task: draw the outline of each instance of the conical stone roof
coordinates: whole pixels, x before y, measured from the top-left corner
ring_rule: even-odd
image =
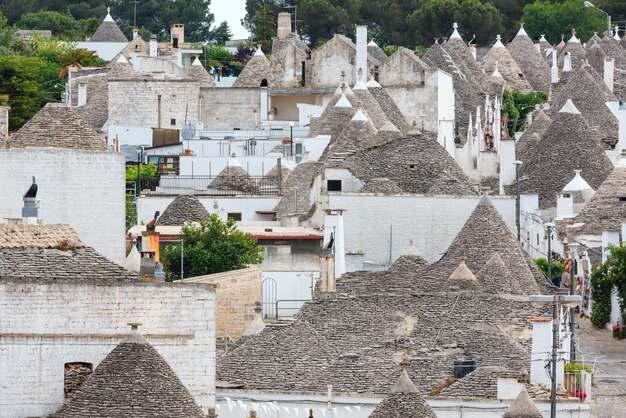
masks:
[[[525,93],[533,91],[523,72],[507,49],[503,45],[498,34],[498,38],[495,44],[483,58],[481,64],[486,74],[493,74],[497,67],[497,70],[505,81],[505,87],[511,90],[518,90]]]
[[[363,83],[364,88],[356,89],[358,88],[353,88],[354,97],[353,100],[356,105],[361,107],[367,114],[377,129],[383,126],[388,120],[385,113],[378,102]]]
[[[620,231],[622,223],[626,221],[626,184],[626,167],[616,167],[601,185],[591,199],[576,216],[572,222],[575,224],[582,224],[581,227],[566,230],[576,236],[581,235],[601,235],[603,231]]]
[[[330,135],[331,139],[335,137],[341,132],[354,116],[359,108],[352,105],[353,95],[348,96],[343,94],[335,94],[335,101],[328,104],[320,116],[311,120],[310,132],[310,136],[325,135]]]
[[[443,289],[446,290],[470,290],[474,289],[479,286],[478,280],[466,265],[463,260],[459,265],[453,272],[444,284]]]
[[[194,80],[199,80],[201,88],[207,88],[215,86],[215,82],[213,78],[206,70],[202,64],[197,57],[196,57],[191,65],[187,71],[188,77]]]
[[[8,148],[45,147],[103,152],[108,151],[106,144],[90,124],[81,117],[79,108],[49,103],[36,114],[21,128],[7,140]]]
[[[347,157],[335,165],[341,168],[345,168],[366,184],[372,179],[379,178],[388,178],[397,185],[404,193],[427,193],[447,170],[446,176],[450,176],[458,180],[463,188],[459,188],[456,184],[452,192],[456,195],[475,195],[476,191],[467,177],[447,151],[437,142],[435,138],[426,134],[403,136],[389,142],[370,148],[361,150]]]
[[[381,63],[384,63],[388,58],[388,57],[382,49],[378,46],[374,40],[372,40],[367,44],[367,48],[368,54],[377,60]]]
[[[220,190],[228,190],[241,192],[251,194],[258,193],[258,186],[245,170],[234,158],[229,163],[218,175],[211,183],[208,187]]]
[[[373,87],[368,86],[368,90],[377,102],[385,114],[388,120],[402,133],[406,134],[410,128],[405,118],[396,103],[383,87],[379,85]]]
[[[574,36],[566,43],[564,47],[559,53],[557,62],[558,64],[559,70],[563,71],[564,65],[565,57],[568,52],[571,56],[571,63],[572,71],[579,69],[583,64],[586,58],[586,52],[579,40],[578,41]]]
[[[483,277],[480,287],[482,291],[495,292],[496,289],[489,289],[490,283],[500,280],[500,288],[507,290],[501,293],[514,294],[536,294],[541,293],[539,283],[543,284],[544,279],[534,263],[521,247],[488,197],[484,196],[480,201],[446,252],[439,261],[430,265],[421,271],[421,284],[424,288],[441,287],[459,266],[463,262],[470,271],[475,275],[480,272],[497,251],[511,274],[504,277]]]
[[[374,178],[369,181],[361,188],[360,192],[367,193],[390,194],[401,194],[402,190],[393,182],[387,178]]]
[[[552,120],[546,115],[544,111],[540,109],[533,117],[532,121],[519,139],[515,143],[516,156],[517,160],[525,161],[530,149],[534,147],[542,135],[549,126]]]
[[[604,62],[606,55],[604,51],[599,44],[595,44],[587,48],[587,61],[591,67],[593,67],[600,75],[604,75]]]
[[[550,68],[545,59],[536,48],[532,40],[522,28],[508,46],[508,51],[517,63],[519,67],[522,71],[526,79],[534,90],[539,91],[549,92],[551,83]]]
[[[427,260],[423,258],[418,249],[412,242],[410,244],[393,263],[390,270],[396,271],[400,271],[415,272],[422,267],[429,264]]]
[[[436,418],[436,414],[420,394],[418,390],[412,382],[404,369],[398,381],[393,387],[391,393],[384,398],[381,402],[369,416],[369,418]]]
[[[94,34],[90,37],[90,42],[128,42],[128,40],[124,34],[114,21],[108,12],[107,15]]]
[[[116,418],[145,418],[159,416],[173,418],[204,418],[203,412],[175,373],[159,353],[141,335],[131,334],[113,349],[82,384],[76,394],[70,398],[51,418],[111,417]]]
[[[578,169],[583,170],[587,175],[587,181],[596,190],[612,171],[613,165],[605,152],[602,144],[589,126],[585,119],[569,99],[543,134],[532,155],[527,156],[520,170],[522,193],[537,193],[539,197],[539,208],[555,208],[557,195],[571,179],[571,173]]]
[[[544,417],[532,400],[525,387],[524,387],[513,403],[508,408],[502,418],[541,418]]]
[[[375,142],[377,132],[378,132],[374,124],[368,116],[360,108],[341,132],[340,134],[332,138],[327,147],[320,158],[320,161],[329,161],[334,158],[339,154],[347,152],[355,152],[359,150],[367,149],[380,144]]]
[[[617,99],[602,82],[597,82],[587,69],[589,67],[584,67],[579,69],[559,91],[557,95],[552,99],[551,107],[554,113],[558,112],[565,104],[570,99],[583,116],[597,137],[604,143],[606,148],[613,148],[617,142],[618,136],[618,120],[611,111],[605,104],[605,102],[617,102]]]
[[[247,87],[256,88],[260,87],[262,80],[265,79],[269,81],[270,77],[270,60],[263,54],[255,54],[248,62],[243,69],[233,84],[233,87]]]
[[[196,222],[209,219],[210,215],[202,203],[193,195],[179,195],[168,205],[157,221],[156,225],[171,226],[183,226],[187,221]]]

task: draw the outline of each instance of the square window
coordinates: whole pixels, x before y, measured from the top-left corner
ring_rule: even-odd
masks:
[[[235,221],[241,221],[242,219],[242,214],[240,213],[228,213],[227,216],[228,218],[232,218]]]
[[[171,124],[172,126],[176,125],[176,119],[174,118],[171,119]]]
[[[342,191],[342,181],[340,180],[328,180],[327,183],[327,190],[330,192],[338,192]]]

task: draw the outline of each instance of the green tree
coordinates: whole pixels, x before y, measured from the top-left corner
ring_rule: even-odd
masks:
[[[548,41],[555,44],[560,42],[562,33],[568,39],[571,35],[571,30],[575,27],[577,36],[585,40],[592,36],[594,32],[603,33],[607,28],[607,23],[605,15],[596,10],[584,7],[584,0],[566,0],[562,2],[557,2],[537,1],[524,7],[523,12],[524,28],[530,36],[535,38],[544,33]]]
[[[486,44],[494,39],[496,35],[504,31],[504,16],[490,3],[482,3],[478,0],[418,0],[416,9],[407,17],[407,21],[411,37],[409,41],[423,45],[431,45],[435,37],[447,37],[451,34],[453,22],[457,22],[461,33],[466,41],[470,41],[475,34],[476,38],[475,43]]]
[[[218,45],[223,45],[232,38],[232,34],[229,26],[227,22],[223,21],[219,26],[211,30],[210,37],[210,41],[215,43]]]
[[[249,234],[238,230],[233,219],[229,218],[226,222],[221,221],[217,214],[211,214],[210,219],[206,221],[202,221],[197,225],[188,223],[182,228],[184,277],[191,277],[216,273],[243,268],[248,265],[261,263],[263,258],[259,255],[263,248],[258,246],[256,240]],[[168,245],[162,253],[161,258],[168,280],[180,279],[181,259],[181,245]]]
[[[95,51],[91,51],[84,48],[79,48],[77,49],[73,49],[67,53],[58,57],[58,60],[63,67],[59,73],[59,78],[63,79],[67,79],[70,68],[82,68],[86,66],[103,66],[107,63],[96,55]]]
[[[353,32],[358,12],[358,5],[354,2],[347,1],[341,2],[326,0],[301,0],[299,3],[298,14],[298,18],[302,20],[300,26],[303,37],[308,40],[310,45],[317,45],[319,41],[327,40],[336,34],[348,34]]]
[[[16,22],[16,26],[20,29],[31,30],[51,30],[52,34],[66,40],[77,40],[81,39],[79,26],[79,22],[70,15],[52,11],[39,11],[35,13],[26,13]]]
[[[502,110],[502,114],[506,117],[507,125],[506,127],[508,136],[513,139],[515,133],[524,129],[524,125],[527,119],[527,115],[535,109],[536,105],[547,102],[548,94],[544,92],[532,92],[525,94],[518,91],[505,90],[503,95]]]
[[[15,57],[0,57],[0,95],[8,95],[11,111],[9,114],[9,128],[12,132],[18,129],[31,118],[42,107],[45,102],[45,97],[40,87],[45,68],[49,65],[42,59],[34,57],[13,56]]]
[[[548,262],[546,258],[538,258],[534,260],[536,264],[549,279],[551,282],[553,278],[557,278],[562,276],[564,270],[564,266],[562,262],[557,261],[553,260],[550,261],[551,271],[551,277],[549,277],[548,272],[547,265],[548,267]]]
[[[204,48],[204,53],[207,58],[207,67],[225,67],[230,63],[233,58],[232,54],[228,50],[221,46],[208,46]]]
[[[277,28],[276,15],[272,7],[265,3],[258,12],[252,18],[252,23],[248,26],[252,33],[252,37],[255,44],[259,44],[263,46],[271,48],[272,44],[272,40],[276,35]]]

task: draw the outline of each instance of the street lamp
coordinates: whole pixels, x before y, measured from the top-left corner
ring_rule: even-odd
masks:
[[[611,17],[608,13],[603,10],[598,8],[592,3],[588,1],[586,1],[585,0],[584,5],[586,8],[592,8],[597,10],[603,13],[607,16],[607,19],[608,33],[610,37],[611,29]]]
[[[513,163],[515,164],[516,178],[516,216],[517,238],[518,242],[522,241],[521,240],[520,225],[520,209],[521,211],[520,202],[520,179],[519,175],[521,166],[523,164],[521,160],[517,160]]]
[[[291,156],[293,159],[294,154],[293,153],[293,132],[294,122],[292,121],[289,122],[290,130],[290,140]]]
[[[529,300],[532,304],[541,306],[545,305],[552,304],[553,308],[552,327],[552,339],[551,362],[551,418],[556,418],[556,384],[558,331],[558,307],[561,306],[574,307],[581,304],[581,300],[580,296],[574,295],[530,295]]]
[[[551,283],[554,284],[553,281],[551,269],[551,260],[552,256],[551,251],[551,236],[552,232],[555,227],[555,223],[547,222],[549,223],[544,223],[544,228],[545,228],[547,232],[548,246],[547,263],[547,267],[548,277]]]
[[[575,279],[577,271],[577,249],[580,244],[572,242],[569,245],[571,263],[570,278],[570,288],[569,295],[575,295],[576,293]],[[575,331],[575,311],[573,307],[570,310],[570,330],[571,334],[570,351],[570,362],[575,361],[576,355],[576,350],[574,337]]]

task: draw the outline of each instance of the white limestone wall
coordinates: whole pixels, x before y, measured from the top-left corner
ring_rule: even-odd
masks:
[[[13,418],[39,416],[46,416],[60,407],[64,401],[64,364],[68,362],[89,362],[95,367],[121,340],[130,331],[127,322],[136,321],[143,324],[139,330],[166,360],[205,411],[215,400],[215,293],[211,285],[198,284],[140,283],[117,285],[99,285],[72,282],[43,284],[5,281],[0,284],[0,391],[0,417]]]
[[[438,126],[437,130],[438,138],[438,142],[443,145],[446,150],[454,157],[455,147],[454,141],[455,133],[454,125],[455,115],[455,104],[453,84],[453,79],[451,75],[439,70],[437,70],[435,79],[428,82],[437,86],[437,114]]]
[[[124,235],[125,231],[125,163],[123,154],[85,152],[66,149],[39,148],[0,150],[0,222],[5,222],[5,217],[21,217],[21,209],[23,205],[23,196],[32,183],[32,176],[35,176],[39,187],[37,198],[40,202],[39,214],[44,223],[65,223],[75,228],[83,241],[111,260],[121,264],[125,257]]]
[[[229,88],[203,88],[202,93],[204,98],[202,110],[201,121],[207,129],[231,129],[235,128],[246,129],[252,129],[256,126],[254,110],[260,114],[260,100],[261,90],[258,88],[239,88],[231,87]]]
[[[268,215],[261,215],[256,213],[256,211],[271,211],[278,204],[280,197],[269,196],[249,197],[207,197],[197,196],[200,201],[206,208],[209,213],[213,213],[217,212],[222,220],[227,220],[227,214],[235,212],[242,213],[242,221],[246,222],[253,221],[268,221]],[[139,198],[138,208],[140,221],[146,223],[154,217],[155,211],[163,212],[176,196],[145,196]]]
[[[412,240],[423,256],[431,262],[438,260],[452,242],[480,200],[479,196],[460,197],[412,195],[383,195],[352,193],[329,193],[329,208],[344,209],[345,253],[364,253],[365,264],[385,266],[398,257]],[[492,201],[511,231],[515,231],[515,199],[508,197],[493,197]]]
[[[98,56],[106,61],[110,61],[129,44],[125,42],[96,42],[84,41],[82,42],[76,42],[76,48],[84,48],[96,52]]]

